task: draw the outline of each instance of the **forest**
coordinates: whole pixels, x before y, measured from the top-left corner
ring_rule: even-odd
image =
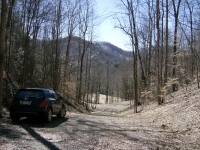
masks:
[[[91,0],[1,0],[0,41],[0,108],[8,103],[9,99],[17,89],[25,87],[42,87],[51,88],[57,91],[65,98],[80,104],[85,105],[92,103],[98,103],[98,94],[106,94],[106,103],[112,103],[108,100],[108,96],[117,97],[126,100],[131,100],[131,103],[134,107],[134,113],[138,112],[137,108],[139,104],[144,104],[150,101],[156,101],[159,105],[164,103],[165,95],[174,92],[183,87],[187,87],[192,81],[196,80],[200,89],[199,81],[200,29],[200,0],[116,0],[116,7],[120,8],[121,12],[113,12],[107,15],[115,22],[114,27],[122,31],[128,37],[132,55],[128,60],[125,54],[121,60],[115,61],[111,58],[104,61],[98,57],[93,57],[97,52],[98,47],[96,41],[96,28],[101,20],[101,14],[97,14],[95,11],[97,1]]]

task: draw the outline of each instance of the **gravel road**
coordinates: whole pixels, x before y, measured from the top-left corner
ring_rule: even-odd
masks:
[[[87,114],[80,114],[72,113],[68,114],[66,118],[61,119],[56,117],[54,117],[51,123],[42,123],[42,120],[34,119],[22,118],[19,123],[15,124],[12,123],[9,117],[6,117],[0,120],[0,150],[19,150],[23,149],[32,150],[44,150],[48,149],[59,150],[72,150],[105,149],[133,149],[135,145],[135,140],[137,144],[137,139],[132,139],[121,126],[124,126],[116,123],[119,118],[112,115],[114,110],[108,108],[107,111],[99,111],[95,113]],[[142,144],[138,144],[143,148]],[[127,131],[130,132],[136,132],[134,131]]]
[[[187,149],[184,145],[181,140],[183,135],[178,133],[170,129],[166,126],[161,126],[157,124],[152,120],[145,125],[138,119],[134,120],[134,118],[120,116],[118,113],[126,104],[124,102],[120,104],[108,105],[98,105],[98,111],[88,114],[68,113],[66,117],[62,119],[54,117],[51,123],[42,123],[42,120],[36,119],[32,119],[22,118],[19,123],[15,124],[12,123],[9,117],[5,117],[0,120],[0,150],[20,150],[24,149],[29,150],[46,150],[50,149],[55,150],[102,150],[120,150],[141,150],[150,149],[154,150],[173,149]],[[198,149],[198,144],[194,145],[189,145]]]

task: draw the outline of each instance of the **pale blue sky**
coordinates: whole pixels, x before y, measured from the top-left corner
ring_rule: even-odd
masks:
[[[105,17],[110,15],[108,14],[114,13],[112,12],[117,12],[118,7],[116,5],[117,0],[96,0],[97,4],[97,12],[100,17],[102,17],[101,23],[99,25],[97,33],[98,35],[98,41],[105,41],[110,43],[118,47],[123,49],[124,50],[128,50],[127,43],[127,37],[118,29],[114,28],[114,19],[113,21],[112,17],[108,18]]]

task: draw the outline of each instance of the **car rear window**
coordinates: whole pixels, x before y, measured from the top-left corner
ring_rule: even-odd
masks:
[[[37,98],[38,99],[44,97],[44,95],[43,91],[39,90],[21,90],[17,92],[15,96],[17,98],[24,98],[22,99],[27,98]]]

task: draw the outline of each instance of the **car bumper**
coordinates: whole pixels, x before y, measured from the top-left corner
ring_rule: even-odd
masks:
[[[22,117],[33,117],[44,116],[45,114],[45,112],[22,112],[18,111],[14,111],[9,113],[11,114]]]
[[[11,108],[10,111],[10,115],[18,116],[23,117],[35,117],[42,116],[46,115],[46,113],[45,109],[37,110],[32,111],[34,110],[21,110],[13,108]]]

